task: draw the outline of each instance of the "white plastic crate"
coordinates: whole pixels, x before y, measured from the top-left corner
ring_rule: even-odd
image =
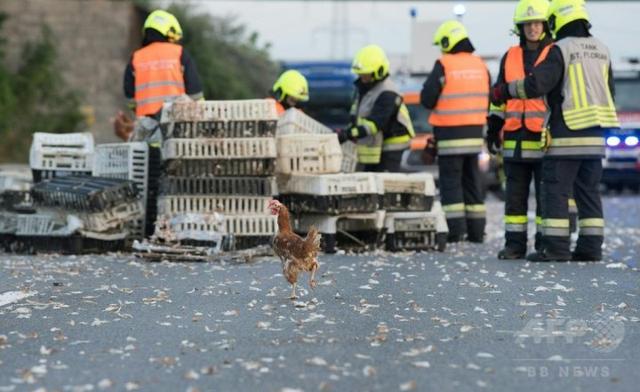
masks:
[[[16,230],[15,234],[19,236],[46,236],[65,237],[71,235],[83,227],[83,223],[76,215],[70,215],[62,216],[57,212],[53,211],[49,213],[45,212],[36,214],[18,214],[16,217]]]
[[[80,133],[58,134],[44,133],[36,132],[33,136],[33,140],[30,151],[30,168],[38,170],[67,171],[82,171],[91,172],[92,168],[94,149],[94,140],[91,133]]]
[[[129,143],[120,143],[104,144],[96,146],[93,166],[92,175],[96,177],[117,178],[130,180],[135,183],[139,191],[143,196],[142,199],[146,200],[146,194],[149,169],[148,164],[149,148],[147,143],[143,142],[133,142]]]
[[[137,221],[144,215],[144,209],[142,201],[137,201],[133,202],[123,203],[122,204],[101,212],[86,214],[78,214],[84,223],[84,228],[89,231],[98,232],[104,232],[115,229],[120,229]]]
[[[168,215],[188,213],[209,213],[218,212],[227,215],[264,214],[268,212],[268,203],[273,199],[269,197],[226,196],[201,196],[178,195],[174,196],[160,196],[158,199],[158,213]]]
[[[356,173],[345,173],[318,175],[305,175],[295,174],[285,178],[281,178],[278,187],[280,194],[306,194],[319,196],[342,195],[365,194],[378,194],[378,183],[374,173],[360,172]]]
[[[5,167],[0,168],[0,192],[11,191],[25,192],[30,190],[32,185],[32,173],[27,166],[17,166]]]
[[[414,173],[410,174],[402,173],[391,173],[385,172],[383,173],[375,173],[378,183],[378,189],[379,193],[403,193],[418,194],[428,196],[435,196],[436,192],[435,182],[432,175],[428,173]]]
[[[439,202],[435,202],[431,211],[427,212],[386,212],[385,225],[387,233],[404,232],[417,232],[432,231],[438,233],[448,233],[448,228],[444,213]]]
[[[334,132],[331,129],[307,115],[299,109],[294,108],[290,108],[279,118],[277,127],[276,136],[295,134],[330,134]]]
[[[277,220],[277,216],[273,215],[226,215],[224,218],[225,231],[229,234],[237,236],[267,236],[274,235],[278,232]]]
[[[253,100],[204,101],[178,101],[169,103],[165,103],[162,112],[161,123],[177,122],[184,121],[239,121],[262,120],[277,120],[278,116],[274,100],[268,99],[255,99]]]
[[[341,167],[341,172],[346,173],[350,173],[355,172],[357,165],[357,155],[356,144],[350,141],[347,141],[341,144],[342,154],[343,152]]]
[[[378,231],[384,228],[386,212],[381,210],[372,213],[352,214],[346,214],[334,216],[326,215],[312,215],[314,214],[302,215],[299,219],[294,219],[293,223],[295,231],[306,233],[311,226],[316,227],[320,233],[327,234],[336,234],[338,230],[351,231],[362,231],[369,230]]]
[[[159,215],[156,222],[155,237],[168,242],[172,242],[188,240],[208,242],[215,242],[219,248],[222,243],[223,236],[226,234],[224,220],[224,215],[217,213],[209,214],[187,214],[165,215]]]
[[[274,158],[277,156],[275,138],[231,138],[223,139],[200,138],[196,139],[168,139],[163,143],[162,156],[164,160],[179,159],[241,159]]]
[[[339,173],[341,169],[342,157],[342,151],[336,134],[291,134],[289,135],[284,135],[276,137],[277,151],[276,172],[284,174],[299,173],[314,173],[318,174],[333,173]]]

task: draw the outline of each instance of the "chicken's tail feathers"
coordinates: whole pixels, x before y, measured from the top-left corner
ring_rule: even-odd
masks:
[[[309,246],[309,250],[312,251],[318,252],[320,249],[321,239],[321,235],[316,227],[312,226],[311,226],[307,234],[305,241],[308,245]]]

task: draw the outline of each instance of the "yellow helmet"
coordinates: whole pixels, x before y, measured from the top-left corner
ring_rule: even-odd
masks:
[[[287,70],[279,77],[273,86],[273,91],[275,94],[278,101],[284,101],[288,95],[289,96],[299,101],[309,101],[308,83],[305,77],[297,70]]]
[[[351,69],[354,74],[361,75],[371,74],[374,80],[380,80],[389,74],[390,63],[383,49],[377,45],[367,45],[359,50],[353,60]]]
[[[553,0],[550,6],[548,15],[549,27],[555,36],[560,29],[569,23],[577,20],[581,20],[589,21],[589,16],[586,10],[584,0]]]
[[[439,26],[434,35],[433,40],[434,45],[440,46],[442,52],[446,53],[450,51],[462,40],[468,38],[468,34],[466,29],[463,24],[455,20],[451,20],[443,23]]]
[[[549,0],[520,0],[517,5],[514,14],[513,20],[516,25],[528,22],[541,21],[546,21],[549,8]]]
[[[156,30],[164,36],[169,39],[170,42],[176,42],[180,40],[183,33],[180,25],[176,17],[172,14],[163,10],[155,10],[146,18],[143,28],[143,32],[149,28]]]

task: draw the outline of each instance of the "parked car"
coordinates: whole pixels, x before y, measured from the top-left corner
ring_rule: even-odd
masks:
[[[602,182],[607,188],[622,191],[626,186],[637,193],[640,189],[640,66],[636,63],[627,64],[627,69],[614,71],[615,89],[615,101],[621,128],[608,130],[606,136],[606,154],[603,160],[603,171]]]

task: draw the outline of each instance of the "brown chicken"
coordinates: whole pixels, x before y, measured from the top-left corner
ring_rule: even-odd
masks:
[[[292,231],[291,226],[289,212],[287,208],[277,200],[272,200],[268,206],[273,215],[278,215],[278,224],[279,230],[273,241],[273,248],[275,252],[280,258],[282,262],[283,274],[286,280],[293,286],[292,289],[291,299],[297,298],[296,293],[296,286],[299,272],[310,272],[310,286],[312,289],[316,287],[315,274],[319,266],[317,259],[317,255],[320,249],[320,242],[321,236],[315,227],[310,227],[308,233],[304,239]]]

